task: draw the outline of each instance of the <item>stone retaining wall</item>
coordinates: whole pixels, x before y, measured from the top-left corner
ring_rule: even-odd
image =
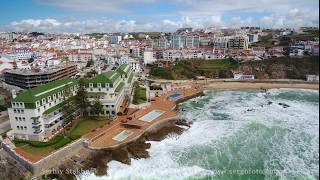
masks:
[[[82,138],[64,147],[36,162],[32,162],[26,159],[22,156],[18,154],[11,148],[7,145],[1,141],[0,140],[0,145],[7,154],[32,173],[34,177],[39,177],[50,172],[50,169],[60,166],[63,161],[69,158],[70,158],[79,152],[79,151],[84,149],[84,139]]]

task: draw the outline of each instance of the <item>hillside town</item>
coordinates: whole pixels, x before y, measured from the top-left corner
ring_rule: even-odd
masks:
[[[71,159],[85,148],[92,150],[110,149],[132,141],[159,122],[180,119],[176,104],[194,97],[201,96],[208,82],[219,81],[237,83],[243,81],[253,81],[258,78],[257,72],[265,71],[255,67],[250,69],[240,68],[239,64],[245,64],[249,62],[267,62],[279,58],[291,58],[296,59],[313,58],[319,56],[319,29],[312,27],[303,27],[296,29],[263,29],[259,27],[242,27],[238,29],[220,28],[208,28],[204,29],[182,28],[173,33],[138,32],[132,33],[97,33],[85,34],[73,33],[53,34],[37,32],[0,32],[0,52],[1,102],[2,110],[0,120],[0,132],[4,149],[29,172],[34,176],[49,175],[43,172],[61,164],[50,158],[62,155]],[[188,66],[200,67],[206,69],[205,73],[196,74],[195,78],[187,79],[193,71],[183,72],[186,78],[178,81],[166,81],[157,76],[156,68],[170,68],[179,67],[181,62]],[[210,64],[216,68],[217,64],[228,63],[233,69],[228,70],[234,78],[222,78],[210,75]],[[315,68],[309,71],[303,71],[302,79],[294,79],[298,82],[319,83],[319,70]],[[238,64],[237,68],[231,64]],[[80,155],[76,157],[81,159]]]

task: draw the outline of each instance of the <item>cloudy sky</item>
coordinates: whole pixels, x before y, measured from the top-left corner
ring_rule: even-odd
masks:
[[[174,31],[178,28],[183,27],[193,27],[197,28],[210,27],[226,27],[259,26],[265,28],[269,28],[288,27],[293,28],[303,26],[319,26],[319,0],[7,0],[1,2],[0,13],[0,31],[31,31],[54,32],[78,32],[82,33],[91,32],[117,32],[146,31]]]

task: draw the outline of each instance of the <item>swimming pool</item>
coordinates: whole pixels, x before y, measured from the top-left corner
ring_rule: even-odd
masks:
[[[130,136],[133,132],[126,130],[123,131],[112,138],[114,140],[121,142],[123,141]]]
[[[139,120],[147,122],[150,122],[154,120],[163,114],[165,111],[159,110],[154,110],[150,112],[139,119]]]
[[[174,93],[170,95],[169,94],[169,98],[174,99],[180,96],[182,96],[182,94],[178,93]]]

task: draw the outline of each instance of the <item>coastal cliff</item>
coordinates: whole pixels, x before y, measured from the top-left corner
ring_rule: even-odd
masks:
[[[111,150],[93,150],[87,149],[77,156],[82,158],[82,162],[72,160],[68,160],[55,170],[51,171],[53,172],[42,177],[47,178],[75,179],[81,173],[90,171],[91,172],[98,176],[102,176],[107,174],[108,168],[108,162],[115,160],[125,164],[131,164],[131,158],[136,159],[148,158],[149,154],[147,150],[150,148],[151,144],[146,141],[160,141],[166,138],[167,135],[172,134],[179,134],[183,133],[184,129],[176,125],[188,125],[184,120],[173,120],[162,124],[162,125],[157,128],[143,134],[140,138],[135,141]],[[70,169],[75,170],[74,173],[70,173]]]

